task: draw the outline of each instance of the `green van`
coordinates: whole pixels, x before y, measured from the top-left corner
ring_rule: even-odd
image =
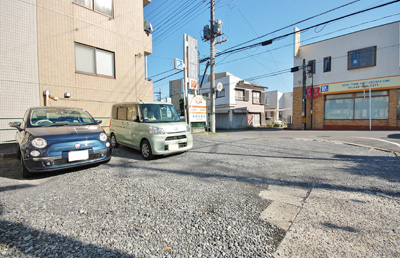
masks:
[[[193,145],[193,140],[190,126],[181,120],[173,104],[161,102],[127,102],[114,104],[112,108],[112,118],[110,122],[110,139],[112,147],[116,148],[119,144],[140,150],[144,158],[148,160],[152,159],[157,155],[167,155],[186,151],[191,149]]]

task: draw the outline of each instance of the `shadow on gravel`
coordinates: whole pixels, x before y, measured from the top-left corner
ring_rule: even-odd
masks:
[[[19,257],[23,254],[31,257],[133,257],[133,256],[114,250],[97,246],[92,244],[88,244],[57,234],[40,231],[26,226],[21,223],[17,223],[0,220],[0,243],[2,255],[5,252],[4,247],[8,249],[6,252],[12,257]]]
[[[141,155],[140,151],[138,150],[120,145],[118,148],[113,148],[113,150],[112,157],[129,158],[129,159],[138,160],[144,160],[144,159]]]
[[[64,174],[71,173],[86,169],[91,167],[95,167],[100,165],[102,164],[92,164],[80,167],[64,169],[64,170],[49,172],[36,173],[32,173],[30,177],[27,178],[23,178],[20,171],[20,166],[19,159],[15,158],[6,158],[8,159],[1,160],[0,163],[0,177],[11,179],[14,179],[27,181],[39,179],[49,178]]]
[[[344,227],[336,225],[332,223],[322,223],[322,225],[331,229],[336,229],[346,231],[352,233],[357,233],[360,232],[356,229],[352,227]]]

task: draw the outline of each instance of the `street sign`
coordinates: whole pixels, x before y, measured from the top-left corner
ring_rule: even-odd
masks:
[[[218,92],[222,91],[223,89],[223,85],[220,81],[217,85],[217,87],[216,87]]]
[[[184,64],[183,60],[176,58],[175,57],[174,64],[174,68],[179,70],[183,70],[184,68]]]

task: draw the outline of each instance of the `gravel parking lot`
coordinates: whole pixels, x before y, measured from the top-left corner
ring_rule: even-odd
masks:
[[[330,221],[339,216],[320,215],[310,204],[322,210],[324,203],[341,205],[331,198],[337,192],[362,196],[348,198],[367,202],[368,206],[359,207],[372,214],[375,208],[381,209],[376,215],[400,209],[400,160],[392,153],[309,139],[289,139],[232,137],[228,135],[201,135],[194,138],[195,146],[190,152],[149,161],[143,160],[138,152],[124,147],[114,149],[112,161],[108,164],[58,173],[42,174],[24,181],[14,172],[15,160],[2,161],[0,173],[0,255],[6,257],[222,257],[304,256],[311,249],[298,236],[313,234],[307,241],[315,241],[320,235],[306,221],[324,218],[319,224],[318,232],[337,230],[339,221]],[[288,232],[259,217],[272,201],[259,196],[262,191],[266,191],[272,186],[281,186],[304,189],[308,192],[301,211]],[[400,234],[399,222],[400,213],[391,215],[379,220],[379,227],[372,227],[376,231],[389,229],[379,234],[382,239],[372,247],[361,249],[349,257],[369,257],[400,255],[400,240],[394,236]],[[346,218],[347,231],[354,239],[369,232],[358,229],[363,226],[370,227],[374,217],[365,217],[355,211],[353,217]],[[321,241],[320,248],[314,250],[316,256],[337,256],[331,244]],[[360,215],[363,221],[352,227],[351,220],[360,220]],[[386,203],[390,203],[389,210],[385,211]],[[327,192],[332,193],[329,197],[323,195]],[[336,253],[343,257],[347,253]],[[366,241],[374,241],[369,238],[365,237]],[[375,202],[382,204],[376,207]]]

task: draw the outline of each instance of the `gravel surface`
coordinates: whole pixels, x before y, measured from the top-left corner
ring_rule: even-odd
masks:
[[[299,237],[291,231],[296,225],[296,221],[288,233],[259,217],[272,201],[259,197],[259,193],[268,189],[269,185],[281,185],[306,189],[311,193],[298,217],[302,216],[315,191],[336,191],[373,196],[373,200],[380,201],[379,195],[394,200],[393,208],[399,208],[400,188],[400,162],[393,154],[340,144],[303,139],[241,138],[224,135],[211,136],[203,135],[194,137],[195,147],[189,152],[149,161],[143,160],[138,152],[124,147],[114,149],[111,163],[59,173],[42,174],[23,181],[14,172],[12,161],[4,162],[0,173],[0,256],[9,257],[227,257],[271,257],[279,246],[281,255],[290,257],[293,252],[286,244],[286,239]],[[371,251],[378,254],[383,244],[400,245],[399,239],[385,238],[383,233],[383,239]],[[400,221],[398,214],[378,222],[387,228]],[[310,249],[297,240],[298,248]],[[373,212],[374,204],[366,208],[366,212]],[[400,254],[395,250],[390,254]],[[392,226],[397,233],[398,227]],[[362,257],[362,249],[358,254]]]

